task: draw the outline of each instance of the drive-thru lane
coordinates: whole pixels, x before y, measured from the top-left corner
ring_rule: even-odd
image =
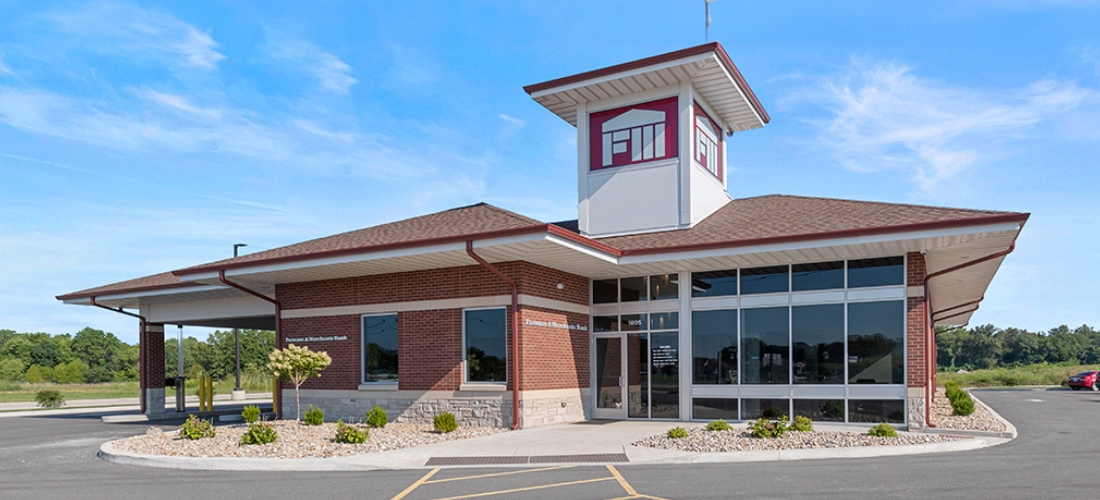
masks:
[[[116,465],[96,459],[99,443],[143,432],[149,424],[104,424],[97,419],[66,416],[0,418],[0,498],[98,498],[127,499],[241,497],[300,499],[304,497],[361,498],[393,498],[405,492],[405,499],[452,497],[479,498],[801,498],[935,498],[964,497],[972,499],[1047,498],[1094,498],[1100,489],[1095,456],[1100,447],[1100,394],[1064,391],[992,391],[979,393],[980,398],[1017,426],[1020,437],[1010,443],[979,450],[931,455],[745,463],[642,466],[619,465],[613,471],[605,466],[531,467],[539,471],[504,474],[518,469],[445,469],[424,481],[430,470],[335,472],[261,472],[187,471]]]

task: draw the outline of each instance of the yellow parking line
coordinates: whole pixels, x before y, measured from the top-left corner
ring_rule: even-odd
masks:
[[[431,471],[397,495],[390,500],[400,500],[416,489],[423,484],[434,475],[442,469],[436,468]]]
[[[628,496],[613,500],[622,500],[639,498],[643,498],[653,500],[666,500],[661,498],[637,493],[634,489],[617,470],[613,465],[606,465],[607,468],[627,494]]]
[[[574,466],[558,466],[556,467],[540,468],[497,473],[483,474],[479,475],[458,477],[427,481],[422,484],[431,484],[463,480],[484,478],[518,474],[543,471],[562,469],[576,467]]]
[[[565,486],[614,480],[614,478],[609,477],[605,478],[600,478],[559,483],[520,488],[473,494],[452,497],[442,498],[437,500],[455,500],[513,493],[537,490]]]

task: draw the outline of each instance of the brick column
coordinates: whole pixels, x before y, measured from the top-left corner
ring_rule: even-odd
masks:
[[[911,431],[922,431],[926,424],[925,420],[926,390],[929,378],[928,373],[927,327],[924,290],[924,281],[926,274],[925,256],[918,252],[910,252],[907,256],[907,361],[906,365],[908,385],[907,396],[908,423]]]
[[[143,412],[148,415],[165,414],[165,391],[164,324],[145,323],[139,339],[139,364],[140,382]]]

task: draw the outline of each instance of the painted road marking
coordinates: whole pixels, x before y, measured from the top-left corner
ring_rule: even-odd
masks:
[[[431,471],[397,495],[390,500],[400,500],[416,489],[434,475],[442,469],[436,468]]]
[[[638,493],[614,466],[605,465],[612,476],[547,484],[469,494],[442,498],[438,500],[457,500],[533,491],[575,485],[614,481],[623,489],[627,496],[619,497],[613,500],[647,499],[652,500],[666,500],[661,498]],[[401,500],[422,486],[457,481],[471,480],[572,468],[578,467],[573,465],[560,466],[464,476],[431,480],[434,475],[442,469],[438,468],[434,469],[418,480],[391,500]]]

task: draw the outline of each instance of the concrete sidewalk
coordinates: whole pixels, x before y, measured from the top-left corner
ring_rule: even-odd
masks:
[[[1010,439],[982,437],[919,445],[875,446],[799,450],[696,453],[634,446],[630,443],[665,432],[674,425],[689,428],[706,425],[702,423],[628,421],[592,421],[501,433],[494,435],[377,453],[370,453],[349,457],[292,459],[204,458],[139,455],[123,452],[106,442],[100,449],[100,457],[110,462],[164,468],[215,470],[341,470],[418,469],[428,467],[479,467],[492,466],[519,467],[555,465],[646,464],[737,462],[892,456],[970,450],[1004,443]],[[864,429],[848,426],[816,425],[816,430],[857,432]]]
[[[63,408],[53,409],[42,409],[35,403],[0,403],[0,418],[35,416],[75,415],[116,417],[121,421],[149,421],[145,416],[140,414],[140,406],[137,398],[116,398],[112,399],[99,399],[67,401]],[[246,394],[246,399],[234,401],[227,395],[214,397],[214,407],[229,406],[247,404],[271,404],[271,398],[268,393]],[[198,413],[198,398],[190,395],[187,399],[187,407],[190,412]],[[175,412],[174,399],[171,404],[165,405],[167,415]]]

